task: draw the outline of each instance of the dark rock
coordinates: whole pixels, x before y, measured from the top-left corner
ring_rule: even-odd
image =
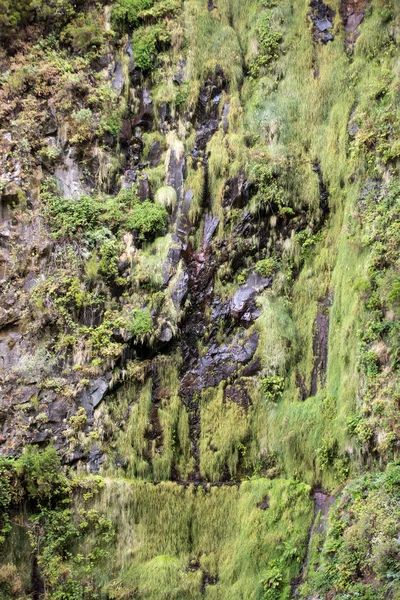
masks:
[[[142,202],[149,198],[150,196],[150,189],[148,177],[146,174],[140,176],[138,180],[138,193],[139,197]]]
[[[103,399],[106,394],[108,389],[110,376],[107,378],[100,378],[90,383],[88,389],[83,392],[80,399],[80,405],[85,409],[87,416],[89,426],[93,423],[94,410],[100,403]]]
[[[189,277],[187,271],[183,270],[178,277],[177,281],[171,294],[171,298],[176,308],[179,308],[181,305],[188,292]]]
[[[367,0],[341,0],[341,12],[344,22],[346,37],[346,47],[349,52],[353,52],[355,44],[360,34],[360,30],[359,27],[364,18],[367,5]]]
[[[245,178],[244,174],[242,173],[236,177],[231,179],[226,180],[223,202],[224,207],[230,206],[236,208],[243,208],[247,203],[249,199],[250,191],[251,184]]]
[[[250,398],[247,392],[246,386],[241,379],[239,381],[232,385],[227,386],[224,395],[225,400],[228,400],[247,410],[252,403]]]
[[[328,33],[324,33],[320,38],[321,42],[325,44],[329,42],[329,41],[333,41],[334,38],[332,34]]]
[[[115,69],[112,80],[112,85],[116,92],[119,97],[121,95],[124,84],[124,79],[122,65],[120,62],[118,62]]]
[[[48,421],[55,423],[62,423],[64,419],[66,419],[68,412],[68,407],[65,400],[56,400],[49,405],[48,411]]]
[[[270,500],[268,496],[265,496],[261,502],[257,504],[257,506],[260,510],[264,510],[263,511],[268,509],[270,505]]]
[[[219,222],[219,218],[208,213],[205,218],[204,230],[203,239],[203,251],[208,247],[213,236],[218,226]]]
[[[222,113],[222,126],[225,133],[227,133],[229,129],[229,125],[228,118],[230,108],[230,104],[228,102],[224,104],[224,105]]]
[[[168,325],[164,325],[162,329],[158,339],[162,342],[167,343],[171,341],[173,337],[173,333],[169,326]]]
[[[320,32],[323,32],[327,30],[327,29],[331,29],[333,26],[331,22],[327,19],[315,19],[314,21],[314,25],[317,27]]]
[[[123,120],[120,132],[120,140],[122,143],[129,144],[130,141],[132,136],[132,127],[130,119],[127,118]]]
[[[117,469],[120,468],[124,470],[127,468],[128,464],[128,463],[127,459],[117,456],[115,459],[115,466]]]
[[[170,151],[170,158],[167,167],[167,179],[166,183],[175,189],[177,195],[178,201],[182,198],[183,189],[184,171],[184,156],[179,156],[173,146]]]
[[[314,26],[313,33],[314,41],[325,43],[334,39],[332,34],[328,33],[327,30],[332,29],[333,25],[332,26],[333,19],[335,15],[335,11],[328,6],[321,0],[311,0],[310,6],[312,10],[310,16]]]
[[[232,315],[236,318],[240,318],[250,306],[250,302],[255,298],[255,296],[268,287],[272,281],[272,277],[264,278],[256,273],[251,274],[246,283],[238,288],[230,303],[230,308]]]
[[[261,363],[259,358],[255,358],[257,359],[254,359],[245,366],[242,371],[242,375],[245,377],[250,377],[255,375],[260,371],[261,367]]]
[[[134,72],[135,68],[134,57],[132,43],[130,39],[126,47],[126,53],[129,57],[130,58],[129,69],[129,73],[132,74]]]
[[[104,69],[108,68],[112,62],[113,58],[112,54],[104,54],[96,60],[93,64],[94,69],[97,71],[101,71]]]
[[[100,403],[104,397],[108,389],[109,382],[101,377],[93,382],[89,386],[89,390],[93,408],[96,408]]]
[[[315,396],[318,390],[319,385],[325,386],[328,357],[329,318],[329,309],[333,302],[333,294],[328,294],[324,300],[319,305],[318,311],[313,328],[313,348],[314,362],[311,380],[311,386],[310,395]]]
[[[181,248],[178,246],[173,246],[169,249],[167,257],[163,265],[162,271],[163,283],[164,286],[167,285],[170,280],[176,272],[177,267],[181,258]]]
[[[70,464],[70,465],[74,464],[84,458],[84,452],[82,448],[83,447],[79,447],[74,449],[74,451],[66,454],[62,457],[62,462],[65,464]]]
[[[43,443],[47,441],[48,441],[51,436],[51,435],[50,431],[46,430],[44,431],[39,431],[34,433],[31,439],[32,439],[32,443],[37,444]]]
[[[348,132],[351,137],[355,137],[358,132],[359,128],[358,123],[356,120],[353,120],[349,122],[348,127]]]
[[[152,144],[149,151],[149,161],[152,167],[155,167],[159,165],[162,152],[162,150],[160,142],[156,141],[152,143]]]
[[[161,124],[161,127],[164,131],[164,126],[167,124],[172,122],[172,117],[171,108],[169,104],[165,102],[163,102],[159,108],[159,116]]]
[[[148,131],[151,127],[154,115],[153,104],[152,99],[147,89],[143,87],[142,94],[140,100],[139,108],[133,122],[133,127],[141,127],[144,131]]]
[[[258,345],[258,335],[255,333],[248,337],[244,336],[243,333],[238,333],[232,340],[229,345],[218,346],[213,344],[204,357],[199,358],[195,368],[191,369],[183,378],[181,382],[181,389],[197,391],[210,387],[216,387],[222,381],[227,379],[237,372],[240,366],[248,363],[253,357]]]
[[[88,463],[89,469],[91,473],[99,473],[100,468],[104,461],[104,454],[97,445],[94,445],[90,451],[88,457]]]
[[[187,238],[189,235],[191,230],[192,224],[189,216],[190,212],[191,203],[194,196],[193,191],[189,189],[185,193],[184,197],[179,214],[177,219],[176,232],[177,237],[181,245],[182,249],[186,250],[187,246]]]
[[[194,153],[200,150],[204,150],[214,134],[218,129],[219,124],[219,120],[215,119],[209,121],[196,131],[196,136],[195,145],[193,153],[194,158]]]
[[[180,60],[179,62],[178,60],[177,71],[173,77],[173,82],[180,86],[184,82],[185,76],[184,69],[185,65],[185,61],[184,60]]]

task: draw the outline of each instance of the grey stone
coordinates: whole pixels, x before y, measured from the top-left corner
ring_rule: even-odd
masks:
[[[240,317],[246,310],[249,306],[249,304],[255,297],[259,293],[268,287],[272,281],[272,277],[264,278],[256,273],[251,274],[246,283],[238,288],[231,301],[230,306],[232,314],[236,317]]]
[[[315,26],[317,27],[320,32],[323,32],[327,30],[327,29],[331,29],[333,26],[331,22],[327,19],[316,19],[314,22]]]
[[[124,78],[123,74],[122,65],[120,62],[118,62],[115,69],[113,76],[112,83],[112,85],[116,92],[119,97],[121,95],[124,84]]]
[[[100,378],[92,382],[89,386],[89,391],[92,404],[94,410],[98,406],[103,399],[107,391],[109,386],[108,381],[102,378]]]
[[[184,298],[186,297],[188,290],[189,277],[186,271],[182,271],[182,272],[179,276],[171,295],[172,300],[176,308],[180,307]]]

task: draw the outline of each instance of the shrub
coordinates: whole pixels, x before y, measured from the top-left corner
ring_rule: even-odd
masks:
[[[138,29],[133,40],[133,49],[135,66],[141,70],[146,72],[153,68],[158,51],[162,46],[170,41],[170,37],[165,25],[162,23],[157,23],[159,24]]]
[[[141,11],[151,8],[155,0],[118,0],[113,4],[112,17],[112,24],[118,29],[134,28],[139,22],[139,15]]]
[[[264,600],[278,600],[280,596],[280,591],[282,587],[284,580],[282,572],[280,568],[276,565],[272,565],[272,567],[265,573],[263,578],[262,583],[264,590]]]
[[[127,228],[136,231],[140,239],[143,240],[149,237],[153,237],[165,228],[168,216],[165,208],[147,200],[139,204],[135,205],[130,215],[127,220]]]
[[[60,25],[66,22],[74,13],[73,3],[69,0],[0,0],[0,37],[7,38],[20,27],[32,22],[38,22],[42,24],[50,23],[54,25]]]
[[[58,496],[63,495],[68,491],[67,479],[63,476],[61,462],[57,452],[54,447],[50,446],[43,450],[39,450],[34,446],[27,446],[19,460],[18,467],[19,473],[22,477],[26,489],[30,498],[37,500],[39,503],[44,502],[48,503]]]
[[[256,272],[265,278],[271,276],[277,268],[277,261],[273,258],[265,258],[267,259],[260,260],[257,264],[255,268]]]
[[[74,51],[80,53],[85,53],[89,51],[98,51],[102,48],[104,41],[104,37],[101,20],[100,20],[99,16],[91,12],[85,13],[80,13],[72,22],[67,25],[62,34],[61,38],[68,40],[71,44]]]
[[[264,13],[260,18],[257,25],[256,30],[258,46],[258,55],[249,65],[249,74],[251,78],[255,78],[259,77],[261,73],[274,59],[278,58],[278,49],[283,37],[281,33],[273,29],[270,23],[270,17],[268,13]]]
[[[71,237],[79,231],[86,231],[94,228],[98,222],[101,212],[101,203],[96,199],[89,196],[82,196],[78,199],[64,198],[58,195],[54,180],[50,180],[45,183],[42,189],[42,200],[44,201],[46,214],[49,220],[52,231],[55,238],[59,238],[66,235]]]
[[[281,396],[283,392],[284,388],[284,378],[279,376],[270,376],[263,379],[261,383],[262,390],[267,401],[271,401],[276,402]]]
[[[135,310],[132,314],[132,318],[127,327],[127,330],[137,338],[142,338],[147,335],[151,334],[153,327],[153,320],[150,314],[147,310]]]

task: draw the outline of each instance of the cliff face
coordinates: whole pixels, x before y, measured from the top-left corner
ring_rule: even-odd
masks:
[[[112,4],[62,1],[16,3],[3,0],[1,21],[0,154],[0,377],[0,511],[1,538],[0,592],[5,599],[60,600],[151,598],[222,598],[282,600],[286,598],[397,598],[399,590],[398,455],[400,424],[398,415],[399,205],[399,7],[388,1],[219,0],[115,0]]]

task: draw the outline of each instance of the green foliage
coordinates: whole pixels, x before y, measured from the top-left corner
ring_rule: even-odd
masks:
[[[66,236],[71,239],[75,237],[84,237],[93,244],[96,240],[103,237],[102,223],[105,223],[116,232],[131,230],[136,231],[140,240],[153,237],[166,227],[168,216],[166,209],[149,201],[140,202],[133,190],[123,190],[115,197],[104,198],[89,196],[82,196],[78,198],[63,198],[57,192],[55,181],[47,180],[42,188],[41,198],[45,206],[45,212],[55,239]],[[115,239],[104,242],[100,249],[101,267],[105,272],[115,271],[115,257],[118,245]],[[109,262],[114,263],[112,267]]]
[[[249,76],[254,79],[260,76],[260,75],[270,64],[274,60],[278,58],[278,52],[279,46],[282,41],[283,37],[282,33],[273,29],[270,16],[267,12],[263,12],[257,22],[256,31],[258,46],[258,52],[256,58],[252,60],[248,67]]]
[[[284,388],[284,378],[279,376],[270,376],[263,379],[261,383],[261,387],[266,400],[276,402],[279,400],[282,395]]]
[[[63,236],[72,237],[79,233],[85,233],[94,229],[98,223],[102,210],[101,203],[95,198],[88,196],[82,196],[78,199],[65,198],[58,195],[56,189],[54,182],[48,180],[42,190],[42,199],[46,207],[46,215],[48,219],[55,238],[59,238]]]
[[[153,237],[162,231],[166,227],[168,216],[166,209],[162,206],[154,204],[147,200],[136,205],[133,209],[127,220],[126,225],[128,229],[136,231],[138,233],[139,239],[143,240],[150,237]]]
[[[22,478],[24,486],[29,497],[41,504],[49,504],[58,498],[65,496],[69,490],[69,485],[65,477],[62,472],[60,457],[54,447],[50,446],[40,452],[35,446],[27,446],[17,464],[17,470]]]
[[[151,8],[154,3],[154,0],[118,0],[113,4],[112,17],[114,25],[120,29],[136,27],[139,22],[141,11]]]
[[[211,581],[207,588],[209,594],[222,600],[238,600],[252,596],[257,600],[264,600],[266,587],[278,591],[276,598],[286,600],[290,595],[290,582],[298,572],[307,546],[307,532],[312,516],[312,505],[308,487],[291,481],[258,479],[244,482],[239,486],[207,487],[181,486],[171,482],[161,482],[157,486],[139,481],[109,480],[101,495],[96,496],[93,508],[101,513],[105,507],[115,535],[108,549],[113,557],[113,572],[99,568],[92,571],[95,590],[116,597],[127,598],[134,593],[140,599],[153,600],[168,599],[202,600],[202,578],[208,576]],[[270,506],[264,511],[258,506],[268,497]],[[95,548],[98,537],[96,533],[89,543]],[[83,540],[74,550],[78,554],[84,546]],[[132,552],[127,556],[128,547]]]
[[[74,51],[81,54],[90,52],[95,55],[102,49],[104,42],[104,32],[103,25],[100,18],[100,15],[93,12],[79,13],[74,20],[68,23],[62,34],[62,38],[70,42]]]
[[[7,37],[18,30],[18,28],[32,22],[45,22],[59,25],[63,23],[74,14],[74,7],[69,0],[1,0],[0,5],[0,24],[2,32],[2,36]]]
[[[350,483],[343,491],[329,517],[329,527],[315,571],[304,589],[305,594],[328,593],[334,598],[352,597],[382,599],[398,594],[400,581],[397,566],[399,547],[398,541],[400,508],[399,497],[400,470],[398,465],[389,465],[385,473],[374,475],[367,475]]]
[[[276,565],[272,565],[270,569],[265,573],[262,580],[262,584],[264,589],[264,600],[279,600],[280,596],[280,591],[282,587],[284,579],[281,569]]]
[[[170,36],[164,23],[139,28],[135,34],[133,41],[133,48],[135,64],[138,68],[144,72],[150,71],[154,65],[157,56],[158,50],[170,41]]]
[[[112,15],[112,21],[115,28],[121,31],[136,29],[132,42],[135,66],[143,72],[149,72],[154,66],[158,53],[169,45],[171,38],[167,25],[169,17],[176,15],[182,4],[180,0],[118,0],[113,4]]]
[[[255,268],[256,272],[260,274],[264,278],[270,277],[276,270],[278,266],[277,262],[274,258],[270,257],[265,259],[258,261]]]
[[[150,314],[147,310],[135,310],[132,314],[130,319],[127,325],[127,330],[136,338],[140,339],[148,335],[152,332],[153,328],[153,320]]]
[[[280,184],[277,175],[274,174],[270,166],[261,164],[256,164],[252,170],[252,177],[257,188],[256,205],[259,210],[270,210],[274,207],[279,207],[284,205],[285,197],[283,188]]]

